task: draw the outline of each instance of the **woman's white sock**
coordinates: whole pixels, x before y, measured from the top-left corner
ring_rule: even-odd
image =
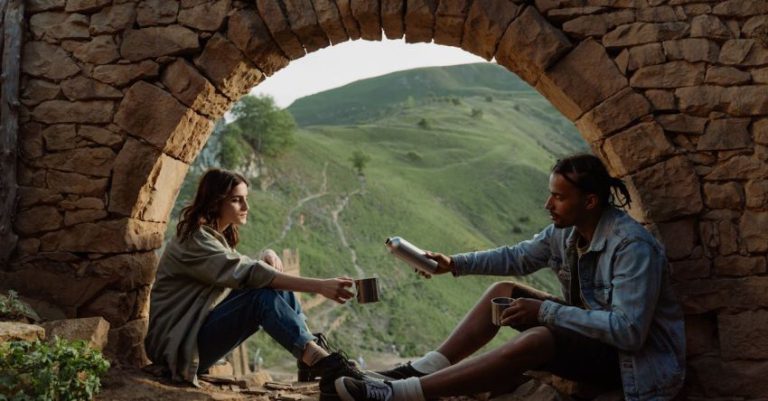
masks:
[[[425,374],[430,374],[448,367],[451,365],[449,360],[442,354],[436,351],[430,351],[418,360],[412,362],[411,366],[418,371]]]

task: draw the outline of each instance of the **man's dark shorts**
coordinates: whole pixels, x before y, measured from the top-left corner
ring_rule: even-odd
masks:
[[[535,370],[547,371],[568,380],[586,383],[608,389],[621,388],[621,379],[617,349],[607,344],[580,334],[568,329],[555,327],[550,328],[555,340],[555,354],[554,358],[541,367]],[[549,294],[543,295],[540,291],[528,292],[526,288],[517,287],[512,293],[512,297],[522,297],[553,301],[565,304],[563,300]]]

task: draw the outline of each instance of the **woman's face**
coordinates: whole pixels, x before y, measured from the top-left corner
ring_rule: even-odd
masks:
[[[221,206],[218,224],[219,229],[223,230],[231,224],[237,224],[241,225],[246,223],[247,219],[247,212],[249,208],[247,203],[248,189],[247,185],[244,183],[240,183],[232,189],[223,202]]]

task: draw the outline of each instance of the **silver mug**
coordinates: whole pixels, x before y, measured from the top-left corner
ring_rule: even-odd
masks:
[[[497,326],[502,326],[501,321],[504,310],[508,308],[515,300],[515,298],[507,297],[496,297],[491,300],[491,319],[493,324]]]
[[[359,279],[354,281],[356,289],[356,298],[359,303],[370,303],[379,301],[379,295],[378,278],[365,278],[363,279]]]

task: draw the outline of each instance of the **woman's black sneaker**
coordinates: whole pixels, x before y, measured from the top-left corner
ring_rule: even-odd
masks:
[[[319,371],[308,365],[299,359],[297,360],[298,376],[298,382],[308,382],[313,381],[322,376],[322,372]],[[326,351],[330,353],[330,347],[328,343],[326,338],[323,333],[312,333],[316,338],[316,344],[320,347]]]
[[[417,370],[412,366],[411,362],[409,362],[387,371],[383,371],[375,372],[388,378],[384,380],[397,380],[406,379],[412,377],[421,377],[427,375]]]

